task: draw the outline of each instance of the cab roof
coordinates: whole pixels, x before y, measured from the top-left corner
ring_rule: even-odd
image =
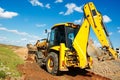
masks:
[[[53,29],[57,27],[63,26],[67,27],[71,27],[76,28],[80,25],[69,22],[66,22],[68,23],[60,23],[56,24],[51,28]]]

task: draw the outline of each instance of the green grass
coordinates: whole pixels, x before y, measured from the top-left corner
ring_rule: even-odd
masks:
[[[20,64],[22,64],[24,61],[19,57],[18,56],[15,52],[14,54],[13,48],[14,49],[20,48],[16,46],[1,45],[0,46],[0,78],[4,78],[6,76],[15,77],[20,76],[20,74],[17,69],[17,65]]]

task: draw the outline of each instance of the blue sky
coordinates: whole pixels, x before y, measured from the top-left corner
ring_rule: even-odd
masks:
[[[118,47],[120,46],[119,42],[120,40],[120,18],[119,13],[120,15],[119,5],[119,1],[107,0],[101,1],[103,0],[0,0],[0,43],[10,44],[15,45],[24,46],[28,43],[35,43],[36,41],[37,40],[46,37],[46,34],[44,34],[44,30],[47,29],[49,30],[54,24],[64,22],[72,22],[78,24],[80,24],[81,20],[83,17],[83,13],[82,8],[85,3],[92,1],[100,12],[102,13],[104,20],[104,22],[110,35],[110,38],[113,44],[113,46]],[[94,40],[97,45],[99,43],[93,34],[93,32],[91,32],[91,36],[90,37]]]

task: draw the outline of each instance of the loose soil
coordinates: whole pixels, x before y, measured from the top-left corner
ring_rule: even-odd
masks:
[[[23,79],[26,80],[110,80],[110,79],[103,77],[99,75],[93,73],[89,71],[77,69],[73,69],[67,72],[63,72],[59,75],[61,76],[54,76],[48,73],[48,71],[47,73],[45,69],[39,67],[35,62],[31,61],[26,61],[26,63],[18,66],[19,72],[20,70],[23,75]]]
[[[26,52],[28,50],[25,48],[21,48],[16,51],[19,56],[22,56],[23,59],[25,59],[25,63],[20,65],[18,65],[18,69],[22,74],[21,80],[111,80],[108,78],[104,78],[106,77],[101,76],[90,71],[77,69],[71,69],[71,70],[67,72],[63,72],[58,76],[54,76],[48,73],[48,71],[47,73],[45,69],[38,66],[34,60],[30,57],[27,58],[27,60],[26,57],[27,56],[28,56]]]

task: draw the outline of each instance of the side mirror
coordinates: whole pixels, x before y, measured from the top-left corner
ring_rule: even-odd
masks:
[[[45,29],[45,33],[48,33],[47,29]]]

